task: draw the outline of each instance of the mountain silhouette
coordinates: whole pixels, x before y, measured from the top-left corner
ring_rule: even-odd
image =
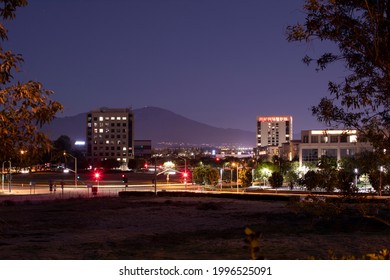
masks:
[[[219,128],[195,121],[172,112],[168,110],[156,107],[145,107],[138,109],[134,109],[134,139],[139,140],[152,140],[152,147],[171,146],[196,146],[209,145],[214,146],[229,145],[251,147],[255,147],[255,133],[238,129],[229,129]],[[82,113],[71,117],[56,118],[48,125],[44,126],[42,129],[53,141],[62,135],[67,135],[73,140],[86,140],[86,113]]]

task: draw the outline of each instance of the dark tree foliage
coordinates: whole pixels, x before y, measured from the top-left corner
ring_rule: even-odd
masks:
[[[241,169],[239,173],[239,178],[241,182],[241,186],[245,188],[250,186],[252,182],[252,174],[251,170],[245,169]]]
[[[200,165],[202,166],[195,167],[192,173],[192,177],[194,182],[198,184],[203,184],[216,185],[218,182],[219,176],[218,169],[214,168],[209,165]]]
[[[279,172],[273,172],[270,177],[269,180],[270,183],[273,188],[277,188],[282,187],[283,183],[283,175]]]
[[[4,24],[9,20],[14,19],[16,10],[20,7],[27,6],[27,0],[0,0],[0,102],[0,160],[7,160],[12,159],[23,150],[32,158],[50,149],[52,144],[46,135],[38,130],[44,124],[50,122],[58,111],[62,110],[62,105],[59,103],[50,99],[51,91],[45,90],[39,82],[34,81],[30,81],[26,83],[17,82],[13,82],[14,76],[19,70],[23,60],[21,54],[15,54],[9,50],[5,50],[2,43],[7,39],[7,30]]]
[[[310,191],[316,189],[320,184],[320,179],[318,175],[315,171],[311,170],[305,174],[305,175],[301,183],[302,184]]]
[[[312,40],[329,41],[336,44],[339,50],[333,53],[327,52],[317,58],[305,57],[304,62],[309,63],[314,61],[317,65],[319,71],[336,62],[342,62],[348,71],[344,79],[340,82],[329,82],[328,86],[330,97],[324,97],[317,106],[312,107],[312,113],[321,121],[332,127],[347,128],[354,128],[358,130],[361,136],[371,142],[378,151],[390,150],[390,140],[389,136],[390,126],[390,21],[390,0],[306,0],[303,8],[306,15],[305,23],[287,27],[287,40],[292,41],[302,41],[311,42]]]
[[[335,183],[336,183],[336,187],[344,193],[347,194],[351,194],[357,192],[358,190],[357,186],[353,185],[352,183],[354,180],[354,174],[351,172],[342,169],[337,172],[337,177]]]

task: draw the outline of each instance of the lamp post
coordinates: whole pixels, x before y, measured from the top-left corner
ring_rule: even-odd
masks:
[[[238,193],[239,185],[238,181],[239,179],[239,166],[237,163],[237,191]]]
[[[233,167],[236,166],[236,189],[238,193],[239,185],[239,181],[238,183],[239,177],[239,164],[237,163],[233,163],[232,165]]]
[[[6,162],[3,162],[2,165],[2,191],[4,191],[4,180],[5,182],[4,175],[4,163]]]
[[[222,181],[223,177],[223,167],[221,167],[220,170],[220,188],[222,191],[223,183],[223,179]]]
[[[70,154],[66,152],[63,153],[65,157],[68,156],[72,157],[74,160],[75,165],[74,172],[75,175],[73,176],[75,176],[74,179],[75,188],[77,188],[77,158]]]
[[[354,169],[355,179],[355,186],[357,189],[358,177],[358,169],[356,168]]]
[[[380,170],[379,185],[379,195],[381,196],[382,181],[382,172],[383,168],[384,167],[380,166]]]
[[[24,169],[23,168],[24,155],[28,152],[25,150],[20,150],[20,155],[21,155],[20,159],[21,157],[20,162],[20,170]]]
[[[4,161],[2,164],[2,191],[4,191],[4,180],[5,182],[4,175],[4,164],[7,162],[9,163],[9,172],[8,189],[10,193],[11,191],[11,161],[9,160],[10,161]]]
[[[233,170],[236,164],[234,161],[231,165],[230,171],[231,171],[230,181],[230,185],[232,189],[232,185],[233,179],[232,181],[233,177],[232,178],[233,174]]]

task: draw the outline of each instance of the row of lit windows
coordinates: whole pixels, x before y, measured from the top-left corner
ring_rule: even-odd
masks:
[[[122,126],[125,127],[127,126],[127,123],[125,122],[121,123],[123,122],[114,123],[102,122],[97,122],[99,123],[94,123],[93,126],[96,127],[109,127],[109,126],[113,127],[117,126],[118,127]],[[89,127],[91,127],[91,123],[89,123]]]
[[[302,161],[306,162],[309,161],[318,161],[319,157],[318,155],[333,158],[337,158],[337,149],[302,149]],[[356,149],[352,148],[344,148],[339,150],[340,156],[342,158],[354,156],[356,153]]]
[[[304,143],[350,143],[358,141],[356,135],[349,135],[351,136],[343,135],[332,135],[328,136],[324,135],[311,135],[310,139],[308,135],[304,135],[302,141]]]
[[[126,122],[94,122],[93,125],[93,127],[102,127],[100,128],[107,127],[118,127],[122,126],[123,127],[127,127],[128,125],[128,123]],[[92,128],[92,123],[90,122],[88,122],[87,125],[88,128]]]
[[[111,128],[113,129],[105,128],[106,129],[101,128],[99,129],[95,128],[94,131],[95,134],[100,133],[122,133],[120,132],[125,133],[127,132],[127,129],[125,128],[121,129],[119,128],[115,129]]]
[[[104,136],[105,139],[110,139],[108,138],[115,139],[113,138],[122,139],[126,139],[127,137],[127,135],[123,135],[117,134],[118,135],[112,134],[104,134]],[[104,138],[102,136],[103,134],[97,135],[95,134],[93,137],[93,139],[100,139]]]
[[[103,148],[104,147],[105,150],[110,150],[108,149],[115,150],[120,150],[127,151],[127,147],[115,146],[108,146],[98,147],[100,146],[95,146],[94,145],[93,150],[102,150]]]
[[[125,116],[119,117],[121,116],[114,117],[116,116],[110,116],[112,117],[107,116],[103,117],[104,116],[100,116],[98,117],[94,117],[94,121],[98,121],[96,120],[102,121],[107,120],[105,121],[110,120],[127,120],[127,117]]]

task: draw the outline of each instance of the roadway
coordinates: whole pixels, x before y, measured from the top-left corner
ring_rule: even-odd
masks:
[[[100,181],[93,180],[92,173],[81,173],[76,187],[74,181],[74,174],[59,173],[53,172],[38,172],[40,173],[20,174],[13,175],[11,185],[6,180],[0,189],[0,200],[34,200],[59,199],[81,197],[118,196],[118,193],[124,191],[142,192],[181,191],[201,192],[228,193],[243,193],[243,189],[237,189],[235,184],[221,188],[219,186],[215,187],[208,187],[196,185],[190,183],[184,184],[179,176],[170,176],[170,181],[166,181],[164,176],[157,176],[157,187],[156,191],[153,183],[154,173],[126,173],[120,172],[103,174]],[[313,195],[315,194],[295,189],[292,191],[287,188],[282,189],[272,189],[244,192],[248,195],[257,195],[304,196]],[[127,184],[122,182],[122,174],[127,176],[128,180]],[[92,193],[93,187],[97,187],[97,194]],[[49,185],[50,180],[53,183],[51,191]],[[338,194],[331,194],[331,196],[338,196]],[[317,193],[316,195],[327,195]],[[62,188],[62,181],[64,185]]]
[[[53,199],[79,197],[116,196],[122,191],[130,191],[155,192],[155,187],[153,181],[155,177],[153,173],[132,173],[128,172],[106,173],[101,175],[102,180],[97,181],[93,179],[93,174],[90,172],[77,174],[81,177],[77,181],[77,186],[75,185],[74,174],[57,172],[36,172],[38,173],[18,174],[13,174],[11,182],[9,182],[7,177],[0,187],[0,200],[7,200],[12,199],[23,200]],[[180,176],[171,176],[168,182],[164,176],[157,176],[157,191],[195,191],[200,190],[200,186],[193,185],[189,183],[185,184],[181,182]],[[128,182],[123,184],[122,180],[122,175],[127,176]],[[97,193],[93,194],[92,189],[96,190],[97,186]],[[50,183],[53,185],[50,189]]]

